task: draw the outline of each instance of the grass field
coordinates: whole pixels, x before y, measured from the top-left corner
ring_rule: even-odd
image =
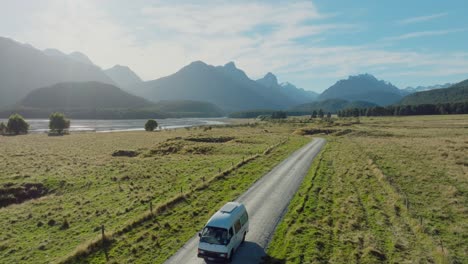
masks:
[[[292,202],[270,245],[266,262],[287,263],[468,263],[468,217],[468,116],[455,116],[366,118],[337,120],[332,124],[316,121],[312,123],[303,118],[291,118],[284,122],[215,127],[210,130],[199,128],[158,132],[78,133],[61,137],[52,137],[42,134],[0,138],[0,226],[0,263],[162,263],[194,235],[221,205],[243,193],[255,181],[294,151],[310,141],[310,134],[328,138],[327,146],[313,163],[310,171]],[[105,226],[105,240],[101,236],[101,225]]]
[[[468,116],[431,116],[388,118],[361,118],[360,123],[342,121],[327,129],[334,130],[327,137],[328,143],[320,158],[315,161],[301,188],[289,206],[288,212],[278,227],[268,250],[269,257],[266,262],[273,263],[468,263]],[[326,128],[311,125],[308,131]]]
[[[155,246],[147,257],[162,262],[200,228],[216,207],[240,194],[251,184],[277,163],[311,139],[292,135],[290,126],[267,125],[257,126],[216,127],[210,130],[200,128],[149,133],[143,132],[108,133],[83,133],[60,137],[49,137],[43,133],[12,137],[0,137],[0,199],[3,205],[0,209],[0,225],[4,227],[0,233],[0,263],[34,262],[43,263],[66,261],[72,262],[83,261],[84,257],[98,249],[101,225],[105,225],[106,246],[110,260],[117,259],[130,261],[142,257],[139,253],[146,248]],[[105,262],[99,250],[87,258],[93,262]],[[112,154],[139,154],[135,157],[114,157]],[[155,218],[148,218],[151,203],[154,209]],[[11,204],[15,199],[21,203]]]

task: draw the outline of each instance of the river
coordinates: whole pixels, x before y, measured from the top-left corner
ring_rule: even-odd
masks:
[[[110,132],[133,131],[143,131],[147,119],[117,120],[77,120],[73,119],[71,122],[69,132]],[[228,123],[227,118],[170,118],[168,119],[161,119],[157,121],[161,129],[171,129],[207,125],[220,125]],[[30,126],[29,131],[31,133],[39,133],[48,131],[49,119],[26,119]],[[0,122],[7,123],[8,119],[0,119]]]

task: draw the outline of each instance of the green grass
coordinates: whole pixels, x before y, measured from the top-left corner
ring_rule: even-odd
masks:
[[[347,121],[339,121],[333,128],[337,130],[350,130],[342,136],[328,135],[328,144],[320,159],[315,161],[303,184],[291,203],[287,214],[280,224],[268,249],[268,262],[287,263],[406,263],[466,263],[468,246],[468,196],[467,160],[468,138],[468,116],[455,116],[387,118],[363,118],[358,124],[346,125]]]
[[[0,262],[11,263],[29,262],[40,263],[60,262],[101,263],[162,263],[198,231],[212,214],[225,202],[234,199],[279,162],[309,141],[303,134],[319,133],[328,140],[326,148],[314,162],[310,171],[293,200],[268,249],[269,262],[290,263],[415,263],[467,263],[468,239],[468,173],[468,115],[452,116],[390,117],[380,118],[340,119],[331,123],[296,117],[271,123],[250,125],[241,123],[234,127],[222,126],[207,130],[200,128],[150,133],[142,132],[108,133],[78,133],[62,137],[48,137],[42,134],[0,138],[0,198],[11,190],[24,188],[27,183],[41,184],[49,191],[43,197],[0,208]],[[140,153],[137,157],[112,157],[116,150],[131,150]],[[103,248],[100,240],[101,224],[105,227],[108,240]],[[219,143],[203,142],[200,138],[213,139]],[[154,216],[149,213],[150,201],[154,209]],[[64,221],[69,223],[69,228],[63,228]]]
[[[104,224],[108,235],[127,226],[131,227],[115,238],[109,249],[111,258],[120,259],[132,259],[134,250],[121,249],[121,242],[135,240],[140,236],[133,232],[149,224],[141,220],[148,213],[150,200],[155,208],[180,195],[181,189],[186,196],[186,201],[219,193],[218,188],[225,188],[221,197],[211,196],[211,205],[190,210],[186,215],[198,215],[199,220],[193,225],[178,221],[184,228],[178,233],[163,236],[159,235],[157,240],[166,257],[194,233],[209,214],[202,210],[212,210],[227,199],[232,199],[244,191],[265,172],[290,153],[310,140],[304,137],[289,135],[293,130],[288,126],[267,125],[255,126],[221,127],[206,131],[200,128],[150,133],[141,132],[111,133],[84,133],[61,137],[50,137],[40,134],[12,137],[0,137],[0,168],[0,187],[4,191],[8,186],[21,187],[25,183],[42,183],[50,192],[43,197],[0,208],[0,225],[5,227],[0,234],[0,259],[8,263],[27,262],[44,263],[57,262],[72,254],[84,251],[91,241],[100,236],[100,226]],[[191,191],[219,173],[254,155],[260,155],[225,178],[210,184],[208,188],[191,194]],[[188,137],[226,137],[235,137],[230,141],[223,143],[211,143],[187,141]],[[135,150],[141,153],[138,157],[111,157],[115,150]],[[157,222],[169,222],[180,206],[176,205],[174,209],[165,211],[163,215],[156,215]],[[286,142],[265,155],[264,151],[290,137]],[[174,152],[164,152],[168,146],[183,145]],[[97,254],[90,257],[92,261],[100,261],[101,257]],[[60,228],[65,220],[69,222],[69,228]],[[164,237],[171,238],[165,242]]]

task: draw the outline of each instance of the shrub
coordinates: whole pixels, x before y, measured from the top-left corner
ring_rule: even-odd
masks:
[[[0,124],[0,135],[2,135],[6,134],[6,129],[7,129],[6,125],[2,122]]]
[[[145,130],[148,131],[153,131],[157,128],[158,124],[154,119],[150,119],[146,122],[145,126]]]
[[[50,219],[47,224],[50,226],[54,226],[56,223],[57,222],[53,219]]]
[[[54,113],[52,113],[49,117],[49,130],[50,128],[51,132],[56,133],[60,135],[62,135],[65,130],[69,129],[70,125],[70,120],[66,119],[64,115],[64,114],[56,112]]]
[[[63,221],[62,225],[61,225],[60,229],[64,230],[69,228],[70,225],[69,224],[68,220],[65,218]]]
[[[28,133],[29,125],[20,114],[14,114],[10,116],[7,125],[7,131],[8,133],[12,133],[16,135],[21,134],[26,134]]]

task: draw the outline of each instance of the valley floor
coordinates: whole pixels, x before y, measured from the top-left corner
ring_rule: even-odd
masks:
[[[234,125],[180,129],[160,132],[76,133],[61,137],[51,137],[41,134],[0,138],[0,226],[0,263],[32,262],[37,263],[163,263],[190,239],[220,206],[243,193],[263,175],[318,134],[327,139],[327,146],[316,159],[278,228],[268,249],[266,263],[341,263],[345,262],[362,263],[466,263],[468,247],[468,115],[454,116],[437,116],[336,119],[331,123],[303,118],[290,118],[286,121],[266,122],[247,121]],[[102,225],[105,235],[102,239]]]

